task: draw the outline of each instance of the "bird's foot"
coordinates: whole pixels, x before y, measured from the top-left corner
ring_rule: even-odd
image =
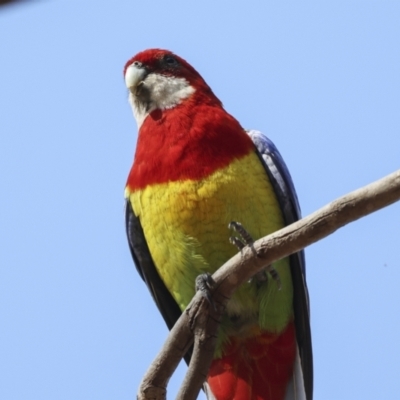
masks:
[[[281,284],[281,280],[279,274],[275,268],[271,265],[270,265],[258,272],[249,280],[254,283],[258,286],[268,281],[268,273],[270,274],[272,278],[277,284],[278,290],[281,290],[282,285]]]
[[[241,251],[246,245],[252,247],[254,243],[254,241],[252,237],[249,233],[243,226],[240,222],[233,221],[229,223],[228,228],[233,230],[238,233],[240,237],[234,236],[230,236],[229,241],[234,245]],[[281,290],[281,282],[279,274],[275,268],[271,264],[264,269],[254,275],[251,279],[251,281],[256,282],[257,286],[267,281],[268,277],[267,273],[269,273],[278,286],[278,290]]]
[[[231,236],[229,239],[232,244],[236,246],[239,250],[242,250],[246,245],[251,246],[253,245],[254,241],[250,234],[246,230],[241,223],[235,221],[231,221],[228,225],[228,228],[233,230],[238,233],[240,237],[235,236]]]
[[[210,273],[204,273],[196,277],[195,284],[196,291],[200,291],[202,295],[209,303],[213,308],[216,311],[216,307],[214,302],[212,298],[210,290],[211,290],[215,283]]]

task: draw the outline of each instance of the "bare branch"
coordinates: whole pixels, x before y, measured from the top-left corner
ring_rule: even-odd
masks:
[[[204,309],[200,309],[194,316],[194,325],[193,329],[194,339],[194,349],[191,358],[190,364],[183,383],[177,396],[177,400],[190,399],[196,399],[199,392],[208,374],[209,367],[212,361],[215,349],[217,336],[217,332],[221,316],[225,308],[222,304],[217,305],[218,313],[203,296],[201,303]]]
[[[0,7],[6,5],[14,4],[17,3],[17,4],[20,3],[27,3],[27,0],[0,0]]]
[[[147,372],[140,387],[138,398],[142,400],[165,400],[167,383],[180,360],[192,344],[194,334],[196,346],[188,373],[178,395],[179,400],[195,400],[207,374],[215,347],[215,333],[218,326],[218,322],[228,300],[237,288],[266,266],[299,250],[327,236],[347,224],[400,200],[400,170],[373,183],[344,196],[334,201],[308,216],[274,233],[256,241],[250,250],[249,245],[225,263],[213,276],[215,283],[212,297],[217,306],[218,311],[213,310],[200,293],[197,293],[171,331],[164,346]]]
[[[166,388],[169,380],[179,363],[189,349],[193,341],[193,336],[191,330],[189,313],[191,309],[191,304],[196,300],[202,299],[198,292],[194,298],[168,335],[167,339],[161,351],[151,365],[144,377],[140,385],[138,396],[139,400],[145,399],[148,400],[161,400],[166,398]]]

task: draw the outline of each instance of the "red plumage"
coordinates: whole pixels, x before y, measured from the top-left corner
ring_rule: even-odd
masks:
[[[287,383],[292,373],[296,352],[295,325],[292,320],[282,333],[278,335],[266,332],[246,340],[238,340],[232,339],[231,343],[224,348],[224,354],[221,358],[213,360],[207,381],[215,397],[219,400],[231,400],[235,399],[246,400],[275,400],[284,398]]]
[[[222,108],[197,99],[196,91],[190,100],[171,109],[161,111],[157,110],[151,113],[140,128],[134,163],[129,175],[127,184],[131,190],[143,188],[147,185],[187,179],[195,180],[208,176],[216,170],[228,165],[232,160],[241,158],[255,149],[251,140],[237,121]]]

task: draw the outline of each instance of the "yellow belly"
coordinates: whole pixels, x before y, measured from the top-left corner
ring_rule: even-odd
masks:
[[[185,308],[195,293],[195,278],[200,274],[206,272],[212,273],[238,251],[229,241],[230,232],[227,225],[231,221],[241,222],[255,240],[281,228],[284,224],[282,214],[270,181],[256,154],[252,153],[198,181],[187,180],[155,185],[130,193],[128,187],[126,195],[131,201],[135,214],[139,217],[150,252],[159,274],[181,309]],[[246,283],[237,291],[229,303],[227,311],[228,315],[239,315],[257,319],[259,328],[279,333],[286,325],[292,314],[292,285],[288,258],[275,263],[282,282],[282,289],[278,291],[276,283],[270,279],[267,284],[258,286],[253,283]]]

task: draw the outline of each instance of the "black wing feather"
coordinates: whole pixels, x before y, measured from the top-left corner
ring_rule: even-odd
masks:
[[[160,277],[156,269],[148,248],[146,240],[138,217],[135,216],[130,201],[126,199],[125,212],[125,219],[126,229],[130,250],[137,270],[149,289],[154,300],[169,329],[171,329],[181,314],[181,310],[167,289]]]

